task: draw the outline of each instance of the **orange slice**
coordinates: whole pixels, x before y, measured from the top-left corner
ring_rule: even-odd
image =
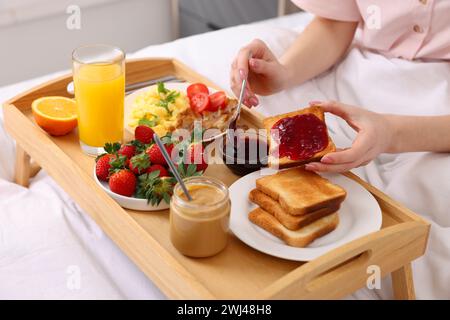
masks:
[[[56,96],[52,96],[48,97],[42,97],[32,102],[32,111],[37,124],[48,133],[55,136],[59,136],[67,134],[77,126],[77,120],[76,103],[74,99]]]

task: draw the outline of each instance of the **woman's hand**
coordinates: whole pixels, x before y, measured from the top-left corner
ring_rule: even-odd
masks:
[[[286,81],[286,69],[279,61],[263,41],[259,40],[254,40],[249,44],[241,49],[232,64],[230,77],[231,87],[236,96],[239,96],[243,79],[248,78],[246,93],[244,97],[244,104],[250,107],[256,106],[260,103],[255,94],[264,95],[270,95],[282,90]]]
[[[358,133],[356,138],[353,143],[351,148],[341,150],[325,155],[320,162],[310,163],[304,166],[308,170],[322,172],[344,172],[356,167],[362,166],[367,164],[381,153],[390,151],[390,144],[394,135],[394,131],[387,116],[356,107],[347,105],[337,102],[311,102],[312,105],[320,106],[325,112],[329,112],[342,118]]]

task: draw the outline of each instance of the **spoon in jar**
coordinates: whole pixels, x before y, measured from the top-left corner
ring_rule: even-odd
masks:
[[[164,158],[169,166],[177,181],[180,185],[184,193],[189,201],[192,201],[192,198],[187,189],[185,184],[183,180],[179,174],[177,169],[166,149],[163,143],[160,139],[158,135],[156,133],[152,136],[155,142],[158,146]]]
[[[247,79],[244,79],[242,82],[240,94],[238,103],[235,114],[229,124],[228,128],[228,132],[229,134],[230,130],[235,130],[237,126],[237,121],[239,117],[242,106],[242,101],[245,94],[246,85],[247,83]]]
[[[247,85],[247,76],[246,78],[242,80],[242,83],[239,98],[238,103],[235,114],[232,119],[229,123],[227,131],[227,134],[230,138],[231,130],[235,130],[237,126],[237,122],[239,118],[242,106],[243,98],[244,98]],[[249,61],[252,57],[252,54],[250,52],[249,57]]]

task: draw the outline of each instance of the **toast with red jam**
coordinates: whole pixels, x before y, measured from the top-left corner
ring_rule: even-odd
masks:
[[[318,161],[325,155],[335,151],[335,146],[328,133],[323,110],[317,106],[312,106],[297,111],[270,117],[264,119],[264,126],[268,134],[269,151],[268,164],[271,167],[285,168],[302,165],[314,161]]]

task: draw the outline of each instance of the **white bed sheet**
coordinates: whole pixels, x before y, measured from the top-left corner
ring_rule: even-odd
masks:
[[[13,143],[5,134],[0,120],[0,144],[5,147],[0,154],[0,194],[0,298],[59,298],[70,299],[113,298],[159,299],[164,297],[153,285],[72,200],[43,171],[34,179],[29,190],[10,183],[14,153]],[[424,64],[386,58],[354,48],[340,65],[324,75],[297,88],[269,97],[262,98],[261,113],[268,114],[285,112],[304,105],[310,100],[333,99],[369,107],[382,112],[417,114],[436,114],[449,113],[450,91],[449,84],[450,68],[448,63]],[[413,264],[417,298],[450,298],[450,289],[447,285],[450,279],[450,221],[447,196],[450,185],[450,158],[448,154],[416,154],[384,155],[366,167],[355,170],[362,177],[433,222],[427,254]],[[254,38],[262,38],[279,55],[284,51],[311,17],[305,13],[255,24],[235,27],[146,48],[137,52],[134,57],[158,56],[175,57],[224,88],[229,88],[228,75],[232,59],[239,48]],[[353,133],[342,121],[328,117],[333,137],[339,146],[350,145]],[[348,298],[360,299],[392,298],[391,282],[386,277],[380,290],[362,289]],[[48,76],[0,89],[0,102],[15,94],[52,76]],[[81,286],[77,289],[70,285],[72,265],[81,273]]]

